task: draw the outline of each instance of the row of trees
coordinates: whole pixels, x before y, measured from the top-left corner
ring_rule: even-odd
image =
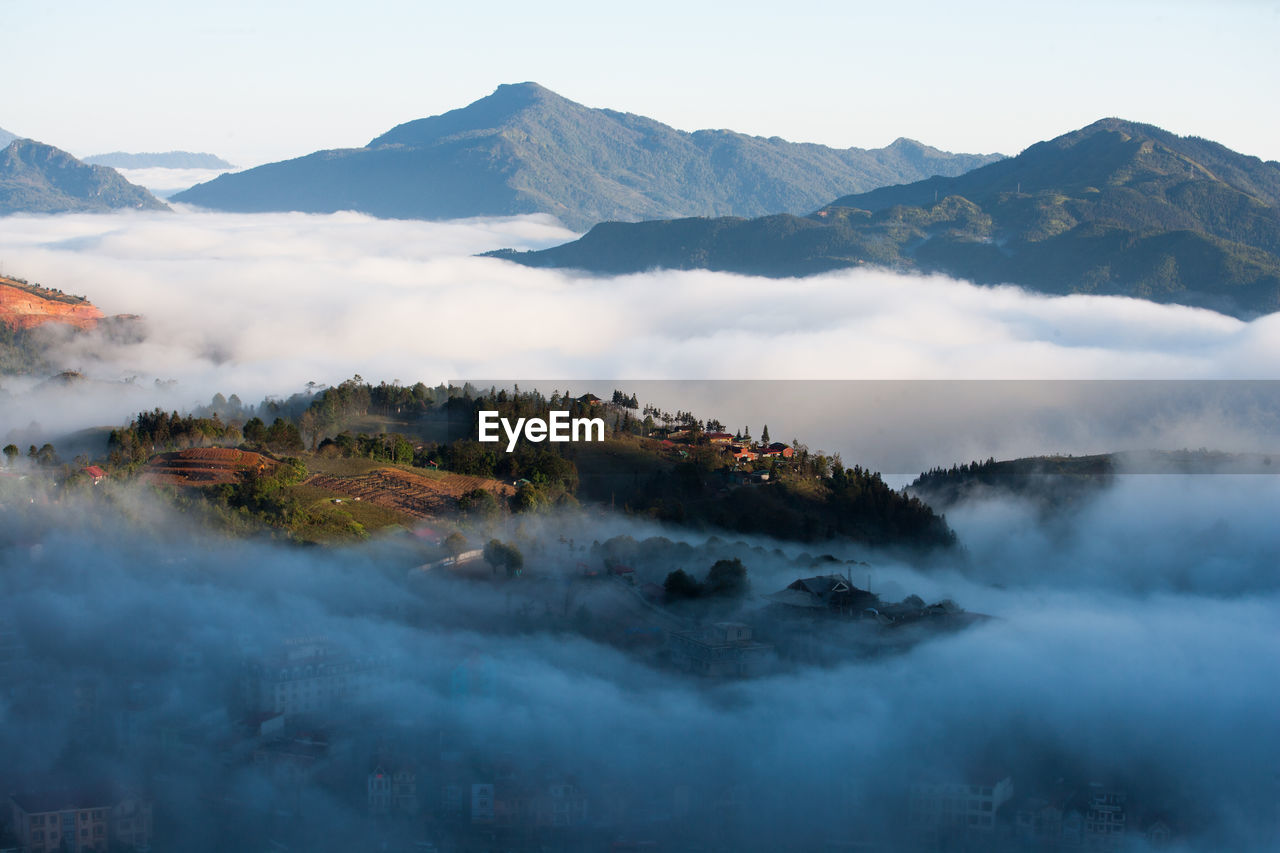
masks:
[[[279,416],[269,426],[259,417],[252,417],[241,426],[223,421],[216,413],[210,417],[184,416],[157,408],[149,412],[142,412],[126,427],[109,432],[108,442],[111,464],[117,467],[140,464],[154,453],[215,445],[237,445],[242,443],[277,453],[296,453],[305,449],[297,427]]]
[[[682,569],[677,569],[666,576],[663,586],[667,601],[680,601],[697,599],[718,598],[738,599],[746,597],[751,589],[747,571],[740,558],[717,560],[711,567],[701,583]]]
[[[54,466],[62,463],[53,444],[46,443],[38,448],[31,444],[27,452],[27,457],[37,464],[44,466]],[[17,445],[10,443],[3,448],[3,453],[8,467],[14,467],[21,452]]]

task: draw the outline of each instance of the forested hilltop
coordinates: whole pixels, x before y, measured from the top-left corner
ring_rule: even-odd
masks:
[[[636,516],[693,527],[811,542],[840,538],[887,548],[926,549],[954,545],[954,533],[924,502],[888,487],[878,474],[797,442],[771,441],[767,425],[756,440],[747,428],[730,434],[717,419],[662,411],[618,390],[608,402],[588,395],[448,386],[371,384],[357,377],[335,386],[249,406],[233,395],[190,413],[148,411],[108,435],[109,453],[95,465],[107,478],[141,477],[158,485],[201,488],[208,499],[243,523],[253,519],[300,538],[318,540],[365,535],[370,528],[453,514],[539,513],[560,506],[599,505]],[[504,444],[477,441],[478,411],[495,410],[508,419],[546,417],[552,409],[605,422],[604,441],[555,443],[521,440],[510,454]],[[27,454],[74,485],[94,460],[83,458],[61,470],[56,448],[32,449]]]

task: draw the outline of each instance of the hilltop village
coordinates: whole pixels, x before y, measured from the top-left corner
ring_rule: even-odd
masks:
[[[667,413],[618,391],[608,403],[593,395],[443,386],[371,384],[357,377],[337,385],[247,407],[235,394],[188,413],[144,411],[128,425],[80,440],[73,450],[60,449],[40,435],[11,436],[4,450],[8,475],[41,475],[63,488],[76,489],[109,478],[179,488],[206,499],[210,512],[228,524],[259,527],[296,541],[329,542],[363,538],[380,529],[407,525],[416,520],[464,517],[486,520],[561,507],[594,506],[681,526],[805,542],[846,540],[870,546],[921,552],[952,547],[955,535],[927,504],[887,486],[877,474],[801,444],[772,441],[767,425],[755,441],[747,428],[730,434],[720,421],[686,412]],[[511,453],[477,440],[477,413],[490,410],[511,418],[544,417],[552,410],[605,421],[605,441],[552,444],[521,441]],[[73,386],[84,379],[70,373],[60,380]]]

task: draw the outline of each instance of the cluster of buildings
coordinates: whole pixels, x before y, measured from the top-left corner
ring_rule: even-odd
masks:
[[[775,460],[785,461],[793,458],[795,451],[792,446],[781,442],[754,442],[747,438],[726,432],[713,431],[701,433],[701,437],[709,444],[719,449],[737,463],[744,463]],[[652,434],[665,449],[678,451],[681,445],[687,445],[696,438],[694,431],[686,426],[674,428],[660,428]]]
[[[267,655],[244,661],[240,678],[240,694],[245,707],[253,712],[269,712],[285,714],[327,711],[351,701],[368,690],[387,673],[390,664],[386,658],[375,655],[351,655],[339,650],[322,637],[296,637],[283,640],[279,646]]]
[[[1155,850],[1171,848],[1180,837],[1178,823],[1169,811],[1152,808],[1130,796],[1124,789],[1096,783],[1075,787],[1057,783],[1049,790],[1018,796],[1011,775],[991,771],[967,774],[964,778],[937,777],[916,782],[909,789],[908,825],[914,850],[923,853],[947,851],[993,853],[1039,851],[1046,853],[1116,853],[1137,848]]]
[[[152,801],[138,792],[104,785],[69,791],[23,792],[8,797],[8,842],[0,841],[0,847],[28,853],[105,853],[109,850],[150,851],[153,834]]]
[[[767,596],[777,613],[832,616],[869,620],[884,626],[899,626],[924,622],[945,623],[953,626],[987,618],[979,614],[969,614],[948,598],[928,605],[919,596],[911,595],[899,602],[886,602],[869,590],[856,587],[851,577],[832,574],[798,579],[785,588]]]

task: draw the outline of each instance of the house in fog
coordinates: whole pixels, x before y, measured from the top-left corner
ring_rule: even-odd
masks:
[[[1095,783],[1090,785],[1084,805],[1084,839],[1087,849],[1104,853],[1113,853],[1125,846],[1127,823],[1126,796],[1124,792]]]
[[[909,787],[909,822],[918,850],[983,849],[984,838],[988,843],[996,835],[997,813],[1014,795],[1014,785],[1011,777],[1001,772],[988,770],[960,774],[936,775],[921,779]]]
[[[273,651],[257,659],[246,660],[241,667],[240,688],[244,709],[249,713],[281,713],[290,714],[327,711],[359,700],[384,676],[388,668],[388,660],[377,655],[349,655],[321,637],[295,637],[283,640]]]
[[[856,587],[849,578],[838,575],[825,575],[796,580],[784,589],[766,596],[769,600],[785,609],[796,611],[824,612],[841,615],[859,615],[867,608],[873,608],[879,606],[879,597],[870,592]]]
[[[134,793],[108,786],[67,791],[17,793],[9,797],[9,825],[22,850],[32,853],[104,853],[109,850],[146,851],[151,843],[153,824],[151,801]]]
[[[668,636],[667,650],[673,665],[690,673],[710,677],[746,677],[762,673],[773,655],[773,645],[757,642],[749,625],[733,622],[722,622],[688,631],[673,632]]]
[[[410,816],[418,814],[420,806],[418,797],[416,768],[411,762],[386,756],[374,758],[367,777],[367,789],[369,814],[373,816],[401,815]]]

